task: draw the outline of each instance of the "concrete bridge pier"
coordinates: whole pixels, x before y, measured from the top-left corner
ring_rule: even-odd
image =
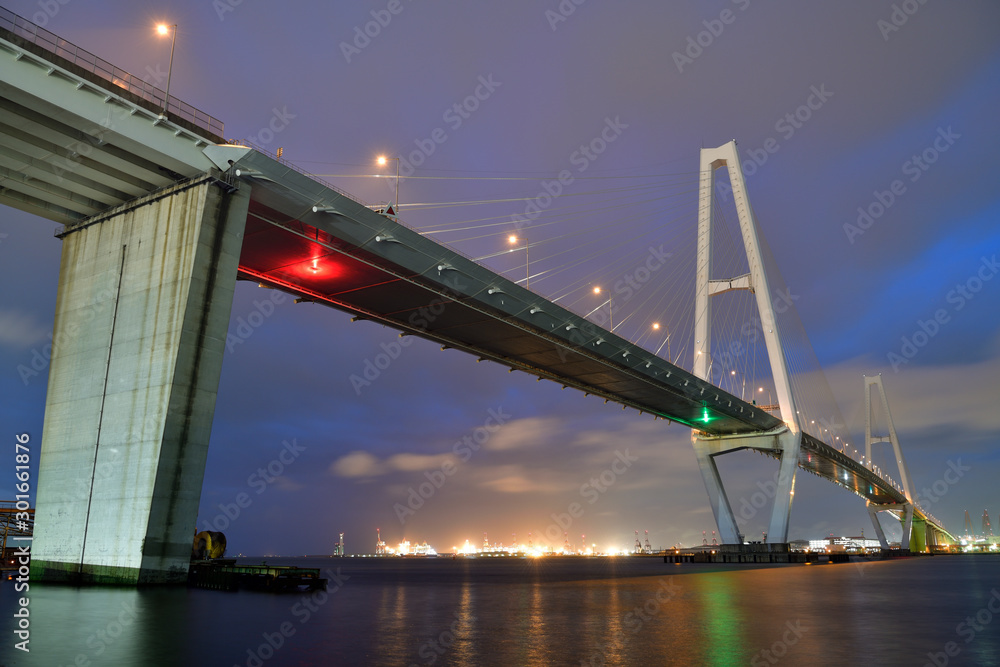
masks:
[[[720,540],[724,544],[743,544],[743,537],[740,533],[736,518],[729,500],[715,460],[716,456],[732,451],[724,442],[718,439],[701,437],[696,433],[692,439],[700,471],[709,497],[709,501],[718,527]]]
[[[924,552],[938,544],[937,530],[926,519],[916,515],[914,505],[910,502],[884,505],[868,505],[868,512],[876,531],[882,549],[887,551],[889,546],[886,536],[877,516],[879,511],[896,510],[899,514],[898,518],[902,528],[902,534],[900,542],[901,549],[913,553]]]
[[[67,228],[61,235],[63,245],[41,451],[31,575],[34,580],[128,585],[181,582],[186,578],[249,200],[249,187],[237,188],[206,174],[154,193]]]
[[[802,433],[790,431],[786,426],[773,432],[762,434],[731,436],[712,436],[698,432],[694,432],[692,440],[701,472],[723,544],[742,545],[744,537],[740,532],[736,517],[720,476],[715,458],[721,455],[745,449],[753,449],[777,455],[779,459],[779,472],[775,480],[773,490],[766,495],[773,495],[773,502],[766,543],[771,544],[788,544],[788,529]],[[741,501],[741,512],[749,508],[755,513],[759,508],[750,505],[744,497]]]
[[[911,521],[909,548],[911,552],[923,552],[928,551],[930,546],[934,544],[931,531],[926,520],[916,516],[912,516]]]

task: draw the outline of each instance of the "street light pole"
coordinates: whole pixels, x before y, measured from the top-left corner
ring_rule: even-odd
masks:
[[[400,206],[398,197],[399,175],[399,167],[400,159],[398,156],[393,158],[387,158],[384,156],[379,156],[376,161],[380,166],[384,166],[389,159],[396,160],[395,200],[394,204],[397,214]]]
[[[612,296],[608,296],[610,297],[604,302],[600,304],[597,308],[599,308],[606,303],[609,307],[609,331],[613,332],[613,315]],[[602,290],[598,285],[593,288],[593,294],[600,294]]]
[[[520,240],[524,240],[524,247],[526,255],[526,280],[525,285],[526,289],[530,289],[530,273],[529,246],[529,240],[525,237],[519,237],[515,235],[510,235],[508,238],[509,243],[515,244]]]
[[[164,24],[157,25],[158,34],[165,35],[168,29],[172,29],[172,37],[170,58],[168,68],[168,77],[165,95],[163,111],[164,115],[168,112],[169,94],[172,75],[172,66],[176,40],[177,24],[170,25]]]
[[[768,407],[772,406],[773,401],[771,392],[769,387],[768,392],[769,396],[769,400]],[[758,389],[758,393],[760,394],[764,391],[763,387],[759,387]]]
[[[668,362],[673,363],[671,356],[670,347],[670,334],[668,329],[664,343],[661,343],[654,354],[658,354],[662,348],[665,343],[668,349]],[[654,322],[652,327],[655,331],[659,330],[661,326],[658,322]]]

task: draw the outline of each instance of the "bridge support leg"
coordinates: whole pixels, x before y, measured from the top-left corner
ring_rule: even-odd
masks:
[[[888,551],[889,545],[884,530],[879,521],[878,516],[878,508],[874,505],[869,504],[867,510],[876,532],[882,551]]]
[[[694,438],[694,446],[699,466],[719,531],[721,541],[725,544],[743,544],[732,509],[719,473],[709,442]]]
[[[909,550],[911,541],[912,533],[913,515],[914,511],[913,504],[906,503],[902,505],[903,513],[901,520],[903,531],[900,542],[900,548]]]
[[[180,582],[186,579],[249,199],[249,188],[236,192],[208,175],[144,197],[64,232],[48,390],[42,439],[31,577],[35,579],[89,583],[123,584]]]
[[[911,534],[909,548],[911,552],[926,552],[930,543],[930,536],[929,527],[926,521],[914,515],[911,519]]]
[[[781,462],[778,478],[774,488],[774,501],[767,539],[768,543],[787,543],[788,524],[802,433],[790,432],[785,426],[774,432],[737,436],[713,436],[696,432],[693,436],[693,445],[723,544],[743,544],[743,540],[717,467],[715,458],[724,454],[745,449],[754,449],[767,452],[772,455],[780,452]]]
[[[792,502],[794,495],[795,476],[797,471],[801,438],[801,432],[787,432],[778,437],[781,445],[781,457],[777,485],[766,542],[783,544],[788,542],[788,529]]]

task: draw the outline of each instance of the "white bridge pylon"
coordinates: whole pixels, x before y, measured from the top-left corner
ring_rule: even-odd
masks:
[[[937,530],[923,519],[915,518],[915,495],[912,488],[911,479],[894,425],[882,381],[882,376],[865,377],[865,409],[866,417],[865,440],[865,464],[869,469],[873,469],[872,443],[891,443],[897,464],[903,492],[906,499],[905,503],[886,505],[867,504],[868,512],[883,550],[889,550],[889,544],[878,518],[878,512],[889,511],[898,517],[902,525],[901,548],[916,551],[924,551],[927,547],[938,543]],[[873,436],[872,394],[876,387],[881,404],[884,408],[887,422],[888,436]],[[914,530],[915,524],[918,530]]]
[[[788,526],[801,442],[801,430],[780,335],[770,295],[772,293],[763,264],[759,233],[748,197],[735,140],[717,148],[701,150],[695,315],[694,375],[708,381],[711,367],[711,297],[731,290],[744,289],[751,291],[755,296],[783,424],[770,432],[750,435],[714,436],[694,431],[693,445],[723,543],[742,544],[743,539],[720,477],[714,457],[742,449],[758,449],[780,457],[778,481],[766,541],[770,543],[787,543]],[[712,274],[712,224],[714,209],[713,189],[716,170],[721,167],[727,168],[749,267],[748,275],[715,279]]]

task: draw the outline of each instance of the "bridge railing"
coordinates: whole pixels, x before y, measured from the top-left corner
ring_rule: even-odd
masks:
[[[0,26],[18,37],[62,58],[80,68],[159,107],[164,108],[165,92],[143,79],[123,70],[26,19],[0,6]],[[168,112],[218,136],[224,136],[224,126],[223,122],[171,95],[165,107]]]

